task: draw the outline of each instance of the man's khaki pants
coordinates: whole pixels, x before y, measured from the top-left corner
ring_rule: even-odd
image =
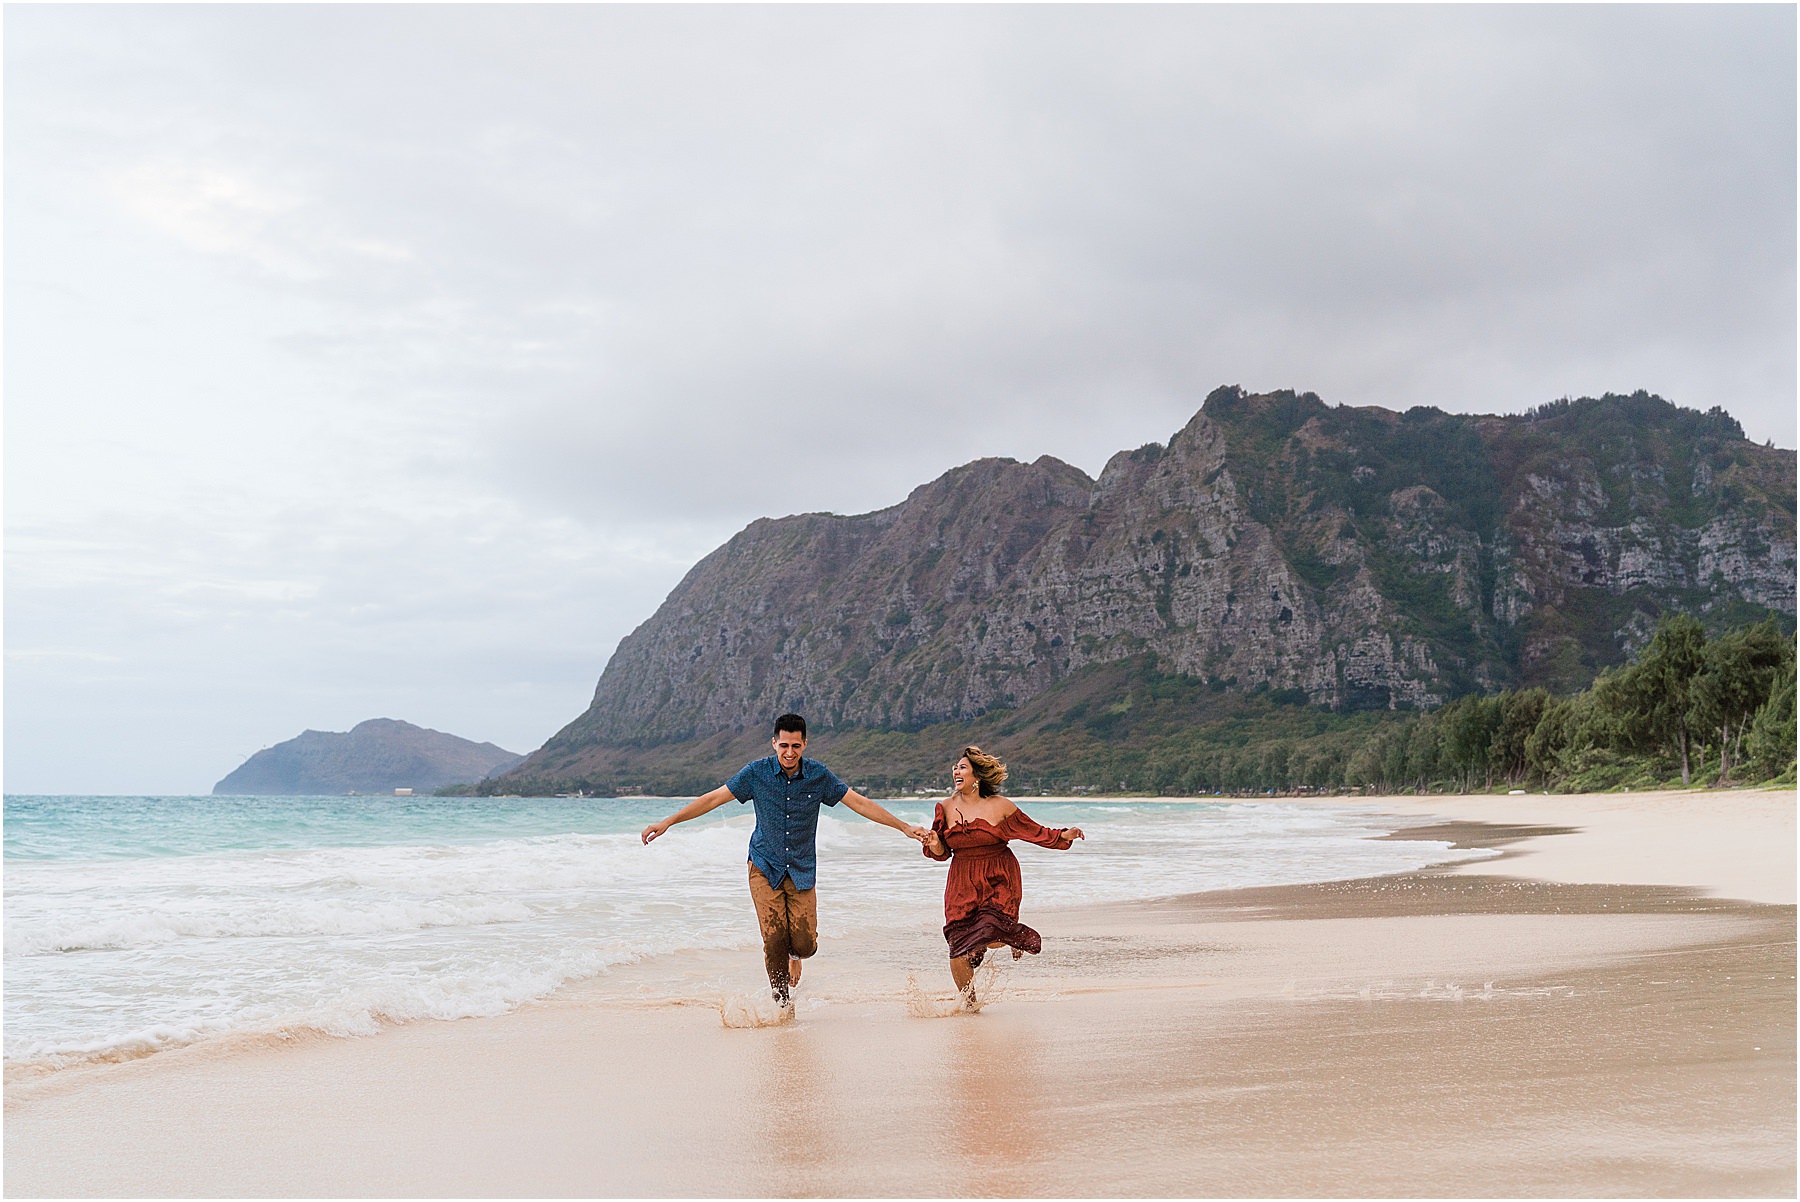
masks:
[[[764,944],[765,964],[772,989],[779,995],[785,995],[789,986],[789,958],[804,959],[814,955],[817,943],[816,889],[797,890],[791,875],[784,877],[780,888],[772,887],[764,875],[752,862],[748,870],[750,892],[756,908]]]

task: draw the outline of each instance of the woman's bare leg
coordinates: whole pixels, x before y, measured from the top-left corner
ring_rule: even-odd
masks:
[[[974,1009],[975,1000],[973,985],[974,968],[966,957],[952,955],[949,962],[952,977],[963,1000],[964,1008]]]

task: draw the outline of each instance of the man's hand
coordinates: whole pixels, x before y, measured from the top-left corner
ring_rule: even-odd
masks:
[[[928,828],[910,824],[904,827],[904,833],[910,838],[922,844],[926,844],[932,833]]]
[[[672,815],[645,828],[642,833],[642,842],[646,845],[667,832],[672,825],[702,816],[734,798],[727,786],[721,786],[689,803]]]
[[[877,803],[853,789],[848,789],[841,799],[852,811],[869,820],[895,829],[916,840],[922,841],[918,832],[921,828],[908,823],[894,815]]]

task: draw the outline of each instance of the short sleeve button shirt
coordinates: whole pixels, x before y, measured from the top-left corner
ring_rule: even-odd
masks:
[[[737,801],[754,803],[757,822],[749,844],[749,861],[778,889],[784,878],[791,877],[798,890],[813,889],[816,877],[816,831],[820,805],[838,805],[849,787],[819,762],[802,757],[797,774],[791,777],[782,772],[778,759],[774,755],[749,763],[726,784]]]

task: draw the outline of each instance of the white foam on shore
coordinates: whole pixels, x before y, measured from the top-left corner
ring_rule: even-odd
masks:
[[[425,818],[411,843],[332,846],[212,849],[200,854],[8,859],[5,883],[6,1059],[9,1066],[49,1067],[129,1058],[235,1034],[368,1035],[387,1023],[496,1015],[648,956],[695,949],[753,949],[760,942],[747,898],[745,855],[753,820],[747,808],[734,807],[642,846],[630,811],[609,831],[441,842]],[[1028,908],[1395,873],[1490,853],[1450,851],[1444,843],[1372,840],[1393,827],[1372,813],[1287,804],[1039,806],[1041,822],[1086,827],[1088,840],[1065,852],[1020,845]],[[835,938],[860,929],[937,927],[945,869],[896,833],[849,815],[827,812],[818,837],[821,934]],[[915,822],[928,817],[928,807],[901,802],[891,808]]]

